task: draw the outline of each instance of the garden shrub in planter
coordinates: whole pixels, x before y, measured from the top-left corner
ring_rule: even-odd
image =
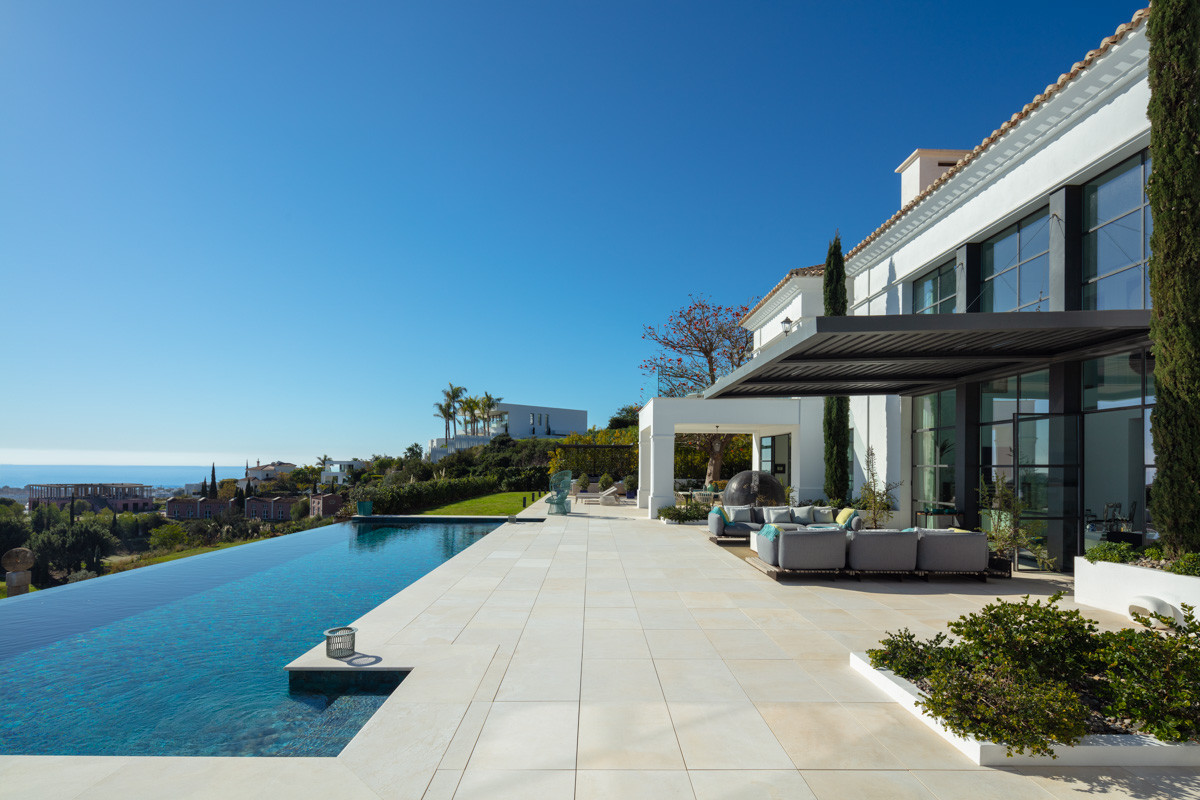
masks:
[[[679,522],[703,521],[708,517],[709,509],[699,503],[692,502],[681,506],[666,506],[659,509],[658,514],[660,519]]]
[[[1181,575],[1196,576],[1200,576],[1200,553],[1188,553],[1177,559],[1169,568],[1170,572]]]

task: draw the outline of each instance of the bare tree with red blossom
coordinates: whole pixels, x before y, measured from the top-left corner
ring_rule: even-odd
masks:
[[[689,295],[689,304],[671,315],[666,323],[660,326],[645,325],[642,338],[658,345],[661,349],[659,353],[641,363],[640,368],[646,374],[656,376],[660,396],[679,397],[703,390],[748,361],[753,332],[740,326],[739,322],[749,310],[750,305],[726,306],[714,303],[704,296]],[[693,434],[678,437],[698,447],[708,455],[705,483],[710,484],[719,479],[725,453],[733,438],[733,434]]]

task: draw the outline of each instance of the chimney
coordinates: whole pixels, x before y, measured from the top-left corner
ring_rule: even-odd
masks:
[[[967,150],[917,149],[894,171],[901,175],[901,209],[909,203],[971,151]]]

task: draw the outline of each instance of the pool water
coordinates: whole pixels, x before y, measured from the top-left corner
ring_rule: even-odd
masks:
[[[324,629],[349,624],[495,528],[497,523],[418,523],[376,528],[343,523],[0,601],[0,754],[175,756],[336,756],[387,697],[383,694],[346,690],[340,694],[290,693],[285,665],[322,641]]]

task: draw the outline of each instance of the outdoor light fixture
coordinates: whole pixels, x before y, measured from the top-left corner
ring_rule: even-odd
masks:
[[[785,335],[790,332],[790,328],[792,324],[792,320],[786,316],[781,322]]]

